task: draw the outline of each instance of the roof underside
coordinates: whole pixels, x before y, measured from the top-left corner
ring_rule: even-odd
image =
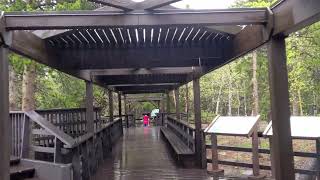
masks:
[[[299,0],[292,0],[283,2],[273,7],[272,11],[266,8],[250,9],[200,10],[157,9],[177,0],[150,0],[140,3],[130,3],[125,6],[120,4],[110,5],[122,10],[101,8],[96,11],[48,12],[33,12],[5,13],[5,29],[12,32],[12,41],[5,42],[11,50],[27,56],[49,66],[74,76],[123,93],[159,93],[174,89],[219,67],[245,54],[267,42],[271,36],[281,33],[287,34],[319,19],[319,1],[313,0],[303,5]],[[91,0],[97,2],[110,6],[109,1],[105,0]],[[291,17],[289,13],[295,12],[299,14],[290,19],[285,17]],[[35,30],[32,34],[29,30]]]

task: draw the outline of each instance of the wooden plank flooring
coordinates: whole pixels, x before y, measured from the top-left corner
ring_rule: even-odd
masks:
[[[147,180],[149,179],[156,180],[175,179],[180,180],[207,180],[211,179],[205,170],[197,169],[183,169],[176,167],[176,166],[168,151],[164,141],[160,138],[160,128],[156,127],[145,127],[147,128],[138,127],[136,128],[130,128],[124,131],[124,135],[122,139],[121,138],[113,151],[113,156],[108,159],[101,165],[93,179],[96,180]]]

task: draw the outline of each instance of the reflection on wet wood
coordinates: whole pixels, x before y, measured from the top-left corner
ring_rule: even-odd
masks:
[[[97,171],[96,176],[92,179],[97,180],[138,180],[149,179],[158,180],[171,179],[192,180],[199,179],[207,180],[211,179],[205,170],[197,169],[184,169],[176,167],[174,162],[167,150],[166,146],[160,137],[159,128],[155,127],[148,127],[146,128],[130,128],[125,131],[123,139],[120,139],[114,150],[113,156],[106,160],[104,162]]]

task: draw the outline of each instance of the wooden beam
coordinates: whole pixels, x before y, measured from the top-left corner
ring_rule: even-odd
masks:
[[[222,54],[222,47],[228,48],[221,44],[216,44],[216,46],[202,47],[192,47],[188,48],[180,47],[164,47],[160,48],[156,47],[152,48],[151,47],[141,48],[128,48],[124,49],[120,48],[104,49],[93,49],[95,48],[87,49],[57,49],[56,52],[58,55],[59,62],[64,70],[69,71],[76,69],[83,70],[94,69],[98,70],[105,69],[128,69],[121,73],[130,73],[130,69],[138,69],[142,68],[149,69],[155,68],[153,72],[149,72],[143,71],[137,74],[153,73],[158,74],[164,71],[163,67],[167,68],[170,67],[203,67],[208,66],[210,67],[219,65],[225,62],[227,54]],[[169,69],[164,73],[170,73]],[[101,75],[104,73],[109,74],[108,72],[102,72]],[[175,70],[184,71],[181,69],[177,69]],[[217,49],[218,45],[221,49]],[[113,70],[114,72],[119,70]],[[100,72],[96,73],[99,75]]]
[[[282,1],[272,8],[272,10],[274,14],[274,30],[273,35],[281,34],[288,35],[293,32],[297,31],[318,21],[320,20],[320,1],[318,0],[284,0],[286,1]]]
[[[143,12],[141,13],[123,13],[103,11],[88,11],[66,12],[22,12],[6,13],[5,16],[7,30],[25,30],[48,29],[77,29],[94,27],[117,26],[148,26],[171,25],[180,25],[187,24],[200,26],[201,25],[240,25],[263,24],[267,23],[266,8],[262,9],[235,9],[213,10],[202,10],[192,11],[188,10],[178,11],[177,10],[173,11],[158,11],[151,14]]]
[[[271,116],[273,128],[272,147],[272,156],[275,160],[273,164],[275,167],[275,180],[295,180],[294,168],[293,155],[291,135],[290,120],[290,105],[289,101],[288,80],[288,74],[287,70],[286,57],[285,38],[280,36],[278,37],[273,37],[269,43],[268,49],[269,67],[269,79],[271,99]]]
[[[136,69],[134,68],[112,69],[107,69],[87,70],[81,70],[81,72],[85,72],[89,73],[93,76],[107,76],[126,75],[143,75],[162,74],[183,74],[198,73],[202,72],[202,68],[200,67],[167,67],[165,68],[149,68],[151,69],[143,68]]]
[[[123,94],[145,94],[149,93],[147,94],[156,93],[163,93],[166,91],[164,90],[135,90],[129,91],[131,90],[125,90],[127,91],[122,91]]]
[[[9,92],[8,88],[9,86],[8,55],[8,51],[4,46],[0,46],[0,83],[1,81],[0,90],[0,100],[1,104],[0,109],[0,144],[1,148],[0,157],[0,179],[7,180],[9,180],[9,176],[10,152],[10,143],[11,145],[10,136],[10,128],[11,126],[9,120]]]
[[[136,90],[140,91],[141,89],[141,91],[146,90],[168,90],[173,89],[177,86],[169,85],[146,85],[144,86],[124,86],[116,87],[114,88],[118,91],[131,91]]]
[[[123,84],[111,85],[110,87],[116,88],[117,87],[130,87],[137,86],[135,87],[144,86],[177,86],[181,83],[149,83],[151,84],[147,83],[149,84]]]
[[[93,98],[93,83],[88,81],[86,81],[86,113],[87,129],[87,133],[93,133],[94,131],[94,115]]]
[[[187,79],[187,75],[164,75],[158,76],[152,75],[149,75],[145,76],[110,76],[94,78],[102,82],[103,82],[107,85],[111,86],[119,86],[123,84],[137,85],[142,84],[142,85],[149,84],[156,84],[154,85],[161,84],[166,84],[171,83],[169,84],[175,83],[173,84],[181,83],[185,82]]]

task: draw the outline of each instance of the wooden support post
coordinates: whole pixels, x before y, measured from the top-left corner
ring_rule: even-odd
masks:
[[[320,180],[320,139],[317,139],[316,142],[316,146],[317,160],[317,179]]]
[[[275,168],[274,161],[275,161],[274,157],[274,153],[271,151],[274,150],[272,141],[272,137],[269,137],[269,142],[270,154],[270,158],[271,170],[272,178],[274,178],[275,174]]]
[[[119,117],[122,118],[122,106],[121,95],[122,94],[118,93],[118,107]]]
[[[166,94],[166,112],[169,113],[170,113],[170,95],[168,91]]]
[[[252,156],[253,172],[253,176],[248,178],[251,179],[264,179],[265,177],[265,175],[260,175],[260,171],[259,156],[259,147],[258,130],[258,126],[255,126],[254,129],[252,136]]]
[[[86,112],[87,130],[87,134],[88,132],[93,133],[94,131],[94,117],[93,100],[93,83],[88,81],[86,81]]]
[[[206,143],[201,141],[205,141],[202,136],[201,117],[201,112],[200,91],[200,87],[199,78],[193,80],[193,84],[194,100],[194,108],[195,128],[195,150],[197,165],[202,168],[205,168],[206,166],[206,155],[202,152],[206,152],[201,148],[203,148],[203,144],[201,143]]]
[[[180,113],[180,101],[179,94],[180,96],[179,89],[180,88],[176,88],[174,91],[175,97],[175,104],[176,116],[177,120],[181,120]]]
[[[0,103],[1,101],[0,110],[0,144],[1,148],[0,157],[0,179],[3,180],[9,180],[9,172],[10,150],[10,137],[9,110],[9,89],[8,91],[9,83],[8,62],[8,50],[2,46],[0,46],[0,83],[1,81],[0,90]]]
[[[61,150],[63,146],[63,144],[56,136],[55,139],[55,143],[54,158],[54,163],[62,163],[62,159],[63,159]]]
[[[290,119],[289,90],[288,92],[288,77],[286,60],[285,37],[281,36],[276,37],[272,37],[268,45],[269,71],[269,79],[271,99],[271,114],[273,130],[272,148],[273,158],[277,160],[274,161],[275,171],[275,180],[295,180],[293,158],[293,154],[291,134]]]
[[[113,94],[111,90],[108,90],[109,104],[109,121],[112,122],[113,122]]]
[[[165,96],[166,95],[162,94],[161,105],[161,109],[160,113],[161,111],[160,117],[161,115],[160,119],[161,117],[161,126],[165,125],[164,124],[164,120],[165,106]]]
[[[126,127],[129,128],[129,119],[127,109],[127,104],[126,95],[124,95],[124,111],[125,115]]]
[[[219,167],[218,160],[219,162],[218,153],[218,148],[217,135],[213,134],[211,134],[211,145],[212,161],[212,172],[209,172],[215,177],[219,177],[217,176],[223,175],[224,171],[221,169],[219,169]]]

